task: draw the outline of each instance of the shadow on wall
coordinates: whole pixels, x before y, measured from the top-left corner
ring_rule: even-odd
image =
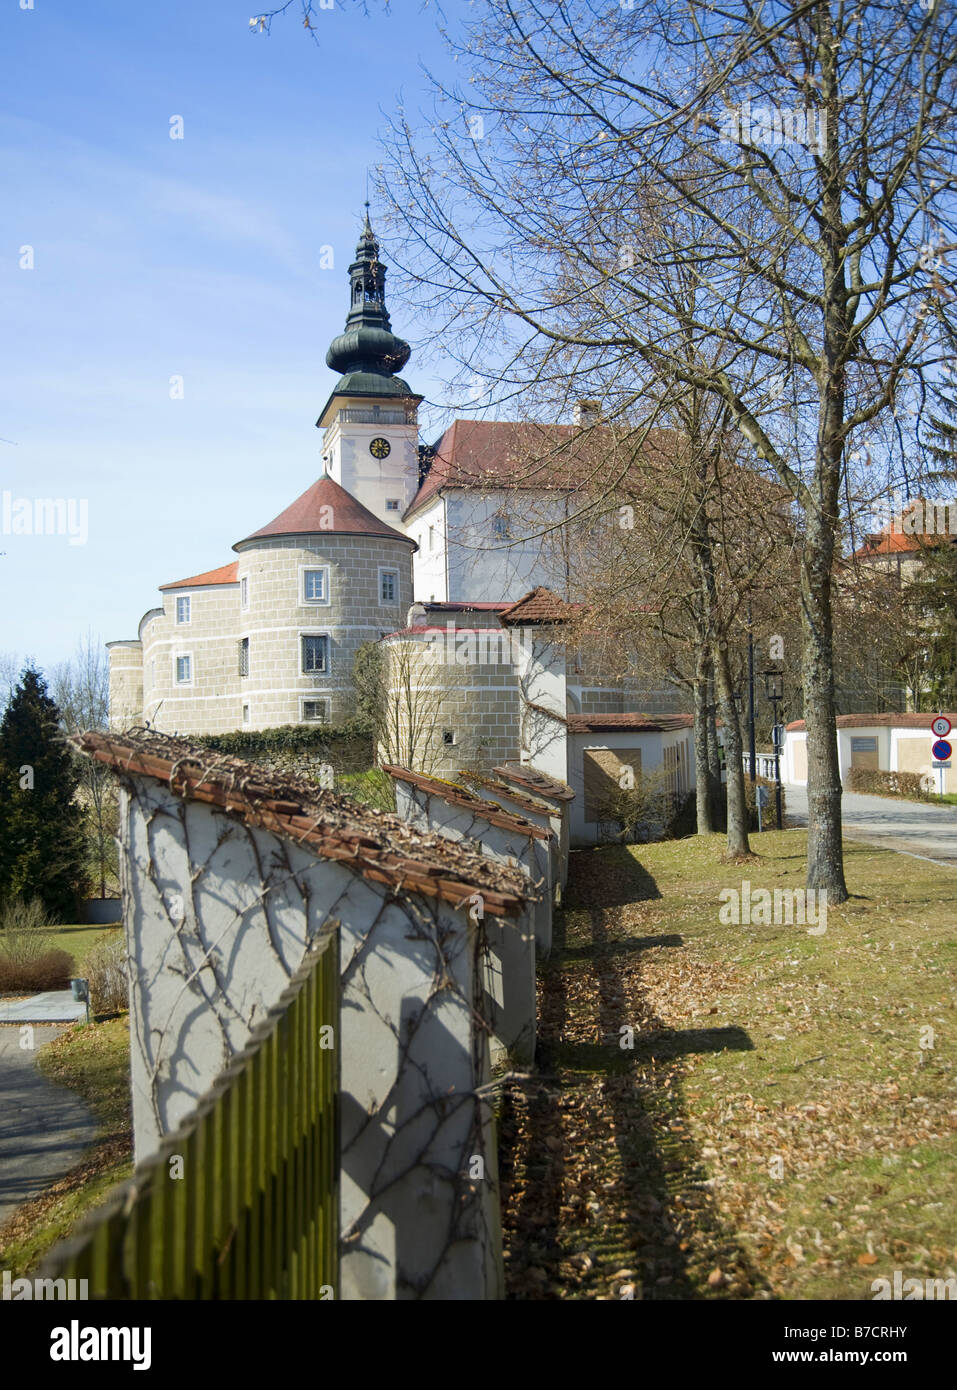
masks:
[[[474,1088],[484,1078],[458,1036],[443,1025],[440,1006],[424,1010],[417,999],[402,1004],[399,1037],[407,1051],[392,1089],[371,1112],[346,1090],[341,1093],[342,1175],[366,1195],[365,1211],[350,1231],[343,1231],[343,1250],[352,1252],[351,1280],[369,1299],[386,1298],[393,1281],[397,1300],[473,1298],[478,1279],[467,1286],[457,1277],[456,1258],[477,1240],[486,1271],[482,1283],[491,1299],[500,1287],[500,1240],[492,1224],[498,1200],[490,1187],[497,1169],[494,1153],[486,1152],[493,1131]],[[472,1084],[442,1089],[422,1061],[426,1058],[440,1058],[442,1075],[472,1076]],[[393,1260],[388,1259],[382,1245],[389,1225],[394,1243]],[[372,1222],[380,1233],[376,1242],[364,1239]],[[459,1156],[456,1167],[449,1164],[451,1154]],[[460,1287],[471,1287],[471,1292],[456,1293]],[[485,1176],[476,1176],[477,1163]]]

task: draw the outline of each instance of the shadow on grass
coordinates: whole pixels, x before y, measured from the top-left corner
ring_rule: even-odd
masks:
[[[624,850],[635,871],[603,851],[600,859],[574,855],[564,910],[556,916],[552,957],[540,974],[538,1072],[535,1084],[506,1091],[500,1121],[500,1175],[510,1200],[504,1201],[508,1296],[523,1299],[612,1296],[609,1280],[621,1266],[633,1270],[629,1296],[645,1300],[692,1300],[708,1297],[747,1297],[764,1282],[718,1217],[704,1165],[690,1136],[681,1089],[681,1058],[695,1053],[752,1050],[750,1036],[738,1026],[679,1030],[667,1027],[650,1006],[640,975],[643,952],[681,947],[680,935],[613,939],[614,917],[607,909],[637,900],[623,891],[628,885],[644,899],[660,896],[652,877]],[[582,1174],[573,1143],[579,1146],[583,1112],[597,1169],[584,1180],[594,1200],[591,1206],[581,1200]],[[610,1183],[602,1182],[600,1149],[611,1135],[618,1156]],[[732,1275],[736,1285],[727,1291],[707,1286],[707,1272],[716,1266]],[[623,1029],[632,1029],[633,1048],[621,1045]],[[568,1265],[584,1271],[569,1288]],[[584,1032],[598,1041],[575,1041]]]
[[[570,871],[563,906],[566,913],[589,907],[593,895],[585,886],[579,873],[575,872],[576,866],[580,867],[583,860],[596,856],[602,870],[602,889],[601,906],[606,909],[615,906],[660,899],[661,895],[654,878],[624,846],[613,846],[573,853],[570,857]]]

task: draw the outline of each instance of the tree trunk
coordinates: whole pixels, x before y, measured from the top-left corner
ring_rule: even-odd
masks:
[[[714,679],[713,668],[709,649],[706,709],[706,725],[708,756],[708,781],[712,824],[717,826],[723,817],[721,804],[722,800],[721,761],[717,731],[717,711],[714,690]]]
[[[722,640],[716,643],[713,652],[715,678],[724,731],[727,805],[727,851],[730,856],[743,856],[751,853],[748,835],[742,740],[732,686],[726,641]]]
[[[807,888],[826,889],[830,903],[841,903],[849,897],[843,867],[841,796],[832,659],[831,569],[833,556],[833,532],[829,519],[820,513],[809,513],[801,571],[803,644],[802,649],[804,706],[807,735],[808,783],[808,823]]]
[[[823,331],[819,380],[821,387],[815,467],[810,502],[805,508],[806,528],[801,564],[803,686],[808,768],[808,826],[807,889],[826,890],[829,902],[840,903],[849,898],[843,867],[840,781],[834,691],[832,605],[832,570],[839,519],[839,489],[843,466],[847,351],[849,335],[846,277],[846,233],[838,172],[844,155],[838,146],[840,99],[835,45],[830,45],[829,11],[817,8],[811,21],[818,34],[822,51],[821,101],[828,113],[826,145],[822,160],[822,273]]]
[[[693,688],[694,710],[694,727],[693,731],[695,768],[697,834],[702,835],[712,834],[714,827],[712,814],[713,792],[709,751],[708,686],[710,665],[709,654],[706,644],[700,643],[697,647]]]

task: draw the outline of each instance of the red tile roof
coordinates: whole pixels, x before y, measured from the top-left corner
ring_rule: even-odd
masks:
[[[464,783],[486,788],[497,798],[501,798],[519,807],[527,813],[543,816],[551,816],[555,814],[555,806],[529,792],[516,790],[514,786],[508,784],[501,778],[470,770],[463,770],[458,773],[459,780]]]
[[[161,591],[207,585],[233,584],[238,582],[238,561],[224,565],[220,567],[176,582],[169,583],[159,586]]]
[[[324,475],[272,521],[234,545],[233,550],[255,539],[301,534],[342,534],[378,536],[402,540],[414,546],[412,539],[393,528],[376,516],[328,475]]]
[[[853,552],[852,558],[865,559],[881,555],[918,553],[929,546],[944,544],[957,540],[957,534],[937,529],[938,514],[933,501],[916,497],[879,532],[868,535],[863,545]],[[915,518],[914,529],[904,530],[904,518]],[[951,512],[946,503],[941,503],[940,507],[945,508],[944,520],[949,526]]]
[[[567,721],[569,733],[582,733],[619,730],[641,732],[669,732],[693,727],[693,715],[684,715],[648,716],[638,713],[612,713],[610,714],[570,715]]]
[[[884,555],[904,552],[905,553],[917,552],[924,547],[915,535],[905,534],[899,531],[883,531],[875,535],[868,536],[864,544],[853,553],[853,558],[868,558],[875,555]]]
[[[364,806],[350,798],[278,772],[153,731],[137,729],[122,735],[88,731],[70,739],[76,748],[108,766],[124,778],[144,776],[169,786],[179,797],[209,804],[238,815],[246,822],[304,845],[319,857],[338,862],[367,879],[388,885],[394,892],[422,894],[463,908],[472,893],[480,893],[486,912],[496,917],[517,915],[534,895],[520,869],[493,861],[465,843],[416,830],[397,816]]]
[[[566,784],[550,777],[529,764],[507,763],[493,768],[494,773],[503,780],[517,784],[521,787],[554,800],[574,800],[575,792]]]
[[[511,606],[509,601],[490,602],[478,601],[422,601],[422,606],[429,612],[467,612],[471,611],[500,612]]]
[[[567,603],[546,586],[538,586],[501,611],[500,620],[503,625],[510,626],[556,623],[566,621],[585,605]]]
[[[405,782],[420,789],[430,795],[437,795],[448,803],[467,809],[491,824],[507,830],[514,830],[526,836],[541,839],[550,839],[551,832],[518,816],[503,810],[460,785],[394,765],[382,764],[382,769],[394,778]]]
[[[930,725],[937,716],[937,712],[914,713],[902,713],[860,714],[838,715],[835,720],[837,728],[890,727],[912,729],[926,729],[929,738],[934,738]],[[795,720],[786,725],[787,731],[806,731],[805,720]],[[943,712],[953,726],[957,729],[957,713]]]
[[[608,474],[608,449],[602,459],[598,445],[605,435],[614,449],[610,430],[594,429],[583,432],[578,426],[524,422],[501,422],[456,419],[437,443],[431,467],[404,516],[409,517],[446,487],[482,490],[520,489],[543,491],[551,489],[575,491],[587,484],[589,472]],[[665,430],[651,430],[642,448],[650,454],[674,447],[675,433]]]

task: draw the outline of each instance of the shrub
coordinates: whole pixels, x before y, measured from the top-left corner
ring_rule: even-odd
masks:
[[[784,828],[777,824],[776,793],[776,783],[772,780],[757,776],[755,783],[751,782],[750,777],[745,775],[745,794],[748,813],[749,830],[757,831],[758,821],[756,803],[756,786],[764,786],[768,791],[768,796],[762,811],[762,825],[764,830]],[[782,785],[781,799],[782,805],[782,816],[786,816],[786,792]]]
[[[59,925],[59,918],[47,911],[40,899],[36,898],[26,900],[21,897],[13,897],[4,901],[0,909],[0,940],[8,934],[17,935],[24,932],[37,933],[45,938],[48,944],[52,946],[49,936],[44,932],[47,927]]]
[[[40,900],[14,897],[6,900],[0,908],[0,992],[26,992],[67,987],[73,968],[73,958],[69,953],[57,947],[54,937],[47,929],[52,919]]]
[[[768,798],[762,810],[762,828],[766,830],[783,828],[777,825],[776,796],[776,783],[772,780],[757,776],[754,784],[746,773],[745,778],[745,799],[749,833],[758,831],[758,822],[756,802],[756,788],[763,785],[768,791]],[[722,783],[719,797],[713,815],[713,829],[717,832],[726,832],[727,812],[726,784]],[[694,802],[694,794],[692,794],[692,806],[690,812],[690,828],[686,833],[695,833],[696,821]],[[786,791],[782,786],[782,815],[786,818]]]
[[[86,958],[83,973],[89,984],[91,1012],[95,1015],[116,1013],[129,1008],[128,967],[125,933],[120,930],[96,945]]]
[[[9,952],[9,943],[4,939],[0,944],[0,992],[21,992],[26,993],[67,988],[74,971],[73,957],[67,952],[59,948],[49,949],[28,957],[19,957]]]
[[[856,793],[903,797],[918,800],[928,800],[930,793],[925,774],[909,772],[896,772],[857,767],[851,768],[845,781],[846,790]]]
[[[628,842],[639,842],[662,838],[677,809],[671,789],[669,777],[661,768],[648,773],[633,773],[625,786],[615,785],[613,777],[608,777],[605,790],[595,798],[595,816],[607,827],[616,827],[615,831],[606,830],[603,838]]]

